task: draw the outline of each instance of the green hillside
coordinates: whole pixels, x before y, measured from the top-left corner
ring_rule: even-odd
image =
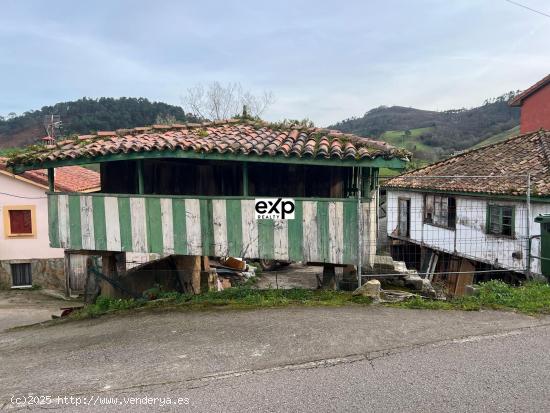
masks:
[[[473,148],[477,148],[483,146],[496,143],[517,135],[520,134],[520,129],[519,125],[508,130],[495,135],[484,140],[474,146],[473,147]]]
[[[418,128],[407,130],[390,130],[385,132],[380,135],[379,139],[396,146],[402,147],[412,152],[417,158],[430,160],[434,160],[438,158],[440,154],[437,148],[427,145],[422,141],[422,137],[432,132],[434,128],[432,127],[426,127],[422,128]]]
[[[502,133],[506,133],[519,124],[519,108],[509,106],[508,102],[517,92],[510,92],[496,98],[486,100],[481,106],[468,109],[460,109],[441,111],[432,111],[400,106],[383,106],[370,110],[361,117],[346,119],[329,127],[334,129],[363,136],[370,136],[407,149],[414,153],[415,158],[430,161],[434,161],[450,154],[467,149]]]

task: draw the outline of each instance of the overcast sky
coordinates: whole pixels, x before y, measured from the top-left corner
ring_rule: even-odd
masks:
[[[16,113],[82,97],[119,96],[145,97],[179,105],[187,88],[199,82],[238,82],[251,91],[272,90],[277,100],[264,117],[270,120],[289,118],[309,118],[322,127],[351,116],[359,116],[378,105],[398,105],[439,110],[480,105],[485,98],[497,96],[509,90],[523,89],[550,73],[550,19],[500,0],[450,0],[268,1],[135,1],[50,1],[2,0],[0,6],[0,114]],[[522,3],[550,14],[550,2],[546,0],[517,0]]]

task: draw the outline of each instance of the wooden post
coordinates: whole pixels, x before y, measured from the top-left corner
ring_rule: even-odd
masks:
[[[178,274],[182,288],[184,293],[190,293],[199,294],[201,291],[201,256],[178,255],[174,255],[173,258]]]
[[[102,268],[101,272],[107,277],[111,278],[115,278],[117,269],[115,253],[108,253],[102,256]],[[115,298],[116,294],[115,288],[108,282],[102,279],[100,282],[101,295],[106,297]]]
[[[64,252],[64,263],[65,285],[65,293],[67,297],[70,297],[71,292],[70,289],[70,280],[71,272],[70,255],[71,257],[70,251],[66,250]]]
[[[242,184],[243,188],[243,196],[249,196],[249,185],[248,168],[248,164],[247,162],[243,162],[243,174],[242,176],[243,180]]]
[[[102,268],[101,272],[107,277],[119,281],[119,277],[126,270],[126,254],[117,252],[109,252],[102,256]],[[104,280],[100,280],[101,295],[104,296],[114,298],[120,297],[124,293],[117,289],[110,283]]]
[[[139,159],[136,164],[137,168],[138,182],[138,194],[144,194],[144,169],[143,160]]]
[[[48,168],[47,170],[48,176],[48,180],[49,192],[55,192],[55,177],[54,168]]]

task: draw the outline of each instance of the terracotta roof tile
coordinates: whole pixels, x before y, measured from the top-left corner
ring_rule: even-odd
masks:
[[[223,123],[201,124],[188,124],[184,127],[171,125],[156,125],[152,128],[135,128],[131,131],[125,130],[123,134],[112,132],[99,132],[94,136],[85,135],[85,139],[66,140],[57,143],[56,149],[42,149],[18,158],[14,157],[9,164],[33,165],[39,167],[41,162],[83,158],[90,158],[90,164],[98,157],[113,154],[154,151],[171,151],[175,150],[200,152],[237,153],[248,155],[291,157],[310,157],[326,159],[349,159],[374,158],[382,155],[385,159],[396,158],[408,160],[409,154],[406,150],[393,147],[382,142],[353,135],[332,132],[324,129],[314,128],[287,128],[275,127],[265,123],[227,121]]]
[[[86,168],[78,166],[67,166],[55,168],[55,187],[57,191],[72,192],[86,192],[97,191],[101,189],[100,174],[96,172]],[[20,176],[42,186],[48,187],[48,178],[46,169],[38,169],[24,172]],[[0,158],[0,170],[6,170],[6,158]]]
[[[525,195],[527,186],[527,174],[531,175],[531,195],[536,196],[550,196],[550,131],[540,130],[539,131],[517,136],[498,143],[471,150],[417,170],[409,172],[389,180],[383,185],[388,188],[415,189],[512,195]]]

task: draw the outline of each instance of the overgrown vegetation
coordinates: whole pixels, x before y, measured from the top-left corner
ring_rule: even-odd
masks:
[[[367,305],[371,303],[371,298],[359,296],[352,296],[351,293],[325,290],[290,289],[286,290],[276,289],[258,290],[247,286],[230,288],[219,292],[210,292],[198,295],[188,294],[183,294],[176,292],[149,291],[148,296],[155,298],[152,302],[145,299],[112,299],[100,296],[94,304],[88,305],[70,316],[76,319],[97,317],[104,314],[125,310],[140,308],[200,309],[219,308],[239,309],[273,307],[283,307],[292,305],[315,306],[339,306],[349,304]]]
[[[270,289],[262,290],[251,288],[250,284],[239,287],[230,288],[219,292],[210,292],[198,295],[169,292],[163,292],[159,287],[148,290],[142,299],[113,299],[101,296],[97,299],[95,304],[88,305],[70,315],[72,319],[94,318],[106,314],[128,310],[143,309],[197,310],[216,309],[241,309],[270,308],[292,306],[323,306],[368,305],[373,302],[369,297],[355,296],[349,292],[325,290],[291,289]],[[417,296],[405,301],[385,304],[394,307],[414,309],[475,311],[483,309],[513,310],[528,314],[550,314],[550,284],[539,282],[529,282],[518,288],[497,280],[479,284],[477,295],[448,300],[447,301],[427,299]]]
[[[423,309],[454,309],[471,311],[480,309],[513,310],[529,314],[546,314],[550,313],[550,284],[542,282],[529,282],[519,287],[515,287],[498,280],[494,280],[479,284],[477,295],[464,297],[445,301],[428,300],[417,297],[399,303],[391,304],[394,306],[406,308]]]

